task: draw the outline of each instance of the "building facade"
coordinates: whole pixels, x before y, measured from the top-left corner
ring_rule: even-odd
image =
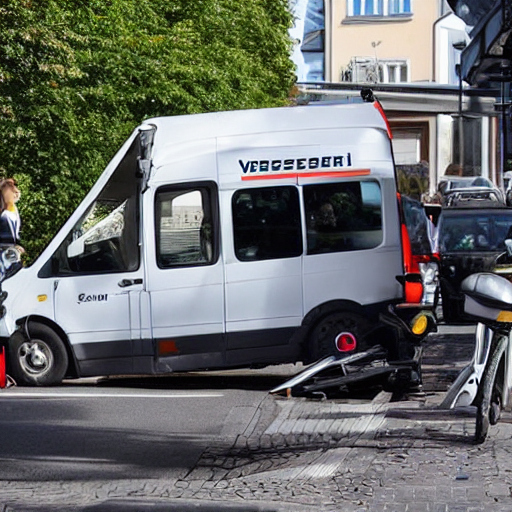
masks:
[[[429,82],[434,80],[433,57],[433,25],[439,17],[439,0],[330,0],[331,14],[330,60],[327,79],[333,81],[363,81],[385,83]]]
[[[371,86],[387,112],[393,132],[395,154],[398,166],[404,176],[418,174],[422,176],[419,187],[421,193],[433,193],[441,176],[449,163],[461,163],[466,175],[484,175],[499,184],[498,161],[498,123],[493,107],[494,98],[481,98],[473,90],[469,96],[468,85],[460,81],[457,71],[460,64],[461,52],[469,42],[468,30],[463,21],[453,14],[445,0],[325,0],[321,8],[317,0],[303,0],[316,13],[323,12],[324,24],[322,41],[323,73],[314,80],[316,90],[326,84],[325,98],[345,93],[352,87],[356,90],[362,86]],[[413,178],[413,188],[418,188],[418,179]]]

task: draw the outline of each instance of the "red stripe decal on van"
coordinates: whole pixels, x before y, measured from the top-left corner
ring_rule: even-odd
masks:
[[[370,169],[360,169],[362,170],[344,171],[330,171],[316,172],[294,173],[275,173],[251,175],[242,176],[242,181],[271,179],[284,179],[288,178],[295,179],[300,178],[323,177],[346,177],[365,176],[370,175]]]

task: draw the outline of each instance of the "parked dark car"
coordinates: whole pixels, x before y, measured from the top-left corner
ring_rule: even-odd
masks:
[[[463,297],[460,291],[460,285],[463,279],[472,273],[486,271],[501,273],[507,277],[512,277],[512,267],[507,262],[505,239],[512,239],[512,208],[492,206],[492,202],[486,203],[487,207],[476,207],[473,203],[469,202],[461,206],[443,208],[438,223],[438,247],[440,258],[440,288],[444,321],[448,323],[464,322],[463,307]]]

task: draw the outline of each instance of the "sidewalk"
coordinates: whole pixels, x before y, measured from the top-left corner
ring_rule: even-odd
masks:
[[[288,399],[269,397],[263,411],[276,408],[277,415],[264,430],[252,432],[240,437],[227,457],[213,450],[200,460],[195,475],[210,469],[210,492],[203,488],[204,498],[231,496],[249,502],[263,501],[311,506],[312,511],[433,511],[437,512],[512,511],[512,415],[504,414],[501,423],[491,428],[489,439],[482,445],[471,444],[474,431],[474,408],[452,411],[435,410],[449,384],[472,355],[473,329],[465,327],[451,327],[434,336],[426,349],[424,362],[426,401],[389,403],[389,395],[381,393],[371,402],[313,401],[297,398]],[[258,426],[266,425],[263,417]]]

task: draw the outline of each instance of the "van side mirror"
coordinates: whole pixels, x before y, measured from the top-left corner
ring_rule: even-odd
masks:
[[[71,258],[82,255],[83,254],[85,250],[85,246],[84,237],[81,237],[71,242],[67,248],[67,258]]]

